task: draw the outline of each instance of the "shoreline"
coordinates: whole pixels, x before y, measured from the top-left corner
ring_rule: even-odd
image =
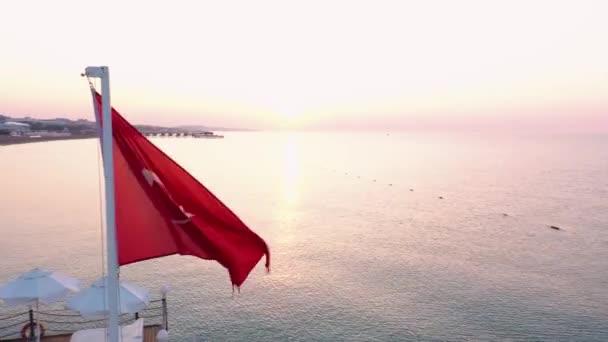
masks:
[[[65,140],[72,140],[85,139],[96,138],[99,136],[96,134],[81,134],[65,137],[48,137],[32,138],[26,137],[4,136],[0,136],[0,146],[4,146],[24,144],[34,143],[41,142],[58,141]]]

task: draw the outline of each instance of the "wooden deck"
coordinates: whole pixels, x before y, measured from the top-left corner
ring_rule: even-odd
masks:
[[[157,332],[161,329],[161,325],[149,325],[144,327],[144,335],[143,342],[156,342],[156,336]],[[71,334],[63,334],[61,335],[45,336],[41,338],[41,342],[69,342],[70,340]],[[16,339],[2,340],[8,342],[23,342],[24,340],[20,338]]]
[[[146,342],[156,342],[156,336],[159,330],[161,330],[161,326],[159,325],[152,325],[144,327],[144,336],[143,341]]]

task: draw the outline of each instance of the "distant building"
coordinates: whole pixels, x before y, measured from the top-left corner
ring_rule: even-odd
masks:
[[[23,134],[31,138],[49,137],[53,137],[57,138],[62,137],[68,137],[72,135],[70,132],[58,132],[38,131],[31,131],[33,132],[28,132]]]
[[[25,123],[10,121],[5,121],[7,122],[0,123],[0,131],[17,132],[25,132],[30,131],[30,125]]]
[[[81,129],[79,132],[81,134],[94,134],[98,132],[98,130],[96,129],[89,128],[85,129]]]
[[[71,123],[71,121],[67,119],[60,118],[58,119],[44,119],[32,120],[32,122],[36,122],[43,123],[47,125],[66,125]]]

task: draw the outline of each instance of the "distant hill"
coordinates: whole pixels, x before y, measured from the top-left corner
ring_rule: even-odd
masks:
[[[206,126],[200,125],[180,125],[182,126],[177,126],[174,128],[179,129],[185,130],[200,131],[209,131],[213,129],[211,128]]]
[[[212,126],[194,125],[180,125],[182,126],[178,126],[174,127],[174,128],[186,130],[199,131],[256,131],[255,129],[241,128],[216,127]]]

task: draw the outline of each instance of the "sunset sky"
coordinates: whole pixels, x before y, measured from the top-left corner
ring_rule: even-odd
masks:
[[[193,124],[256,128],[328,128],[523,127],[554,130],[608,131],[608,1],[531,1],[451,0],[439,1],[180,1],[10,1],[3,4],[0,19],[0,112],[14,116],[92,118],[91,101],[86,82],[79,75],[87,65],[109,65],[111,72],[113,105],[134,123],[170,125]]]

